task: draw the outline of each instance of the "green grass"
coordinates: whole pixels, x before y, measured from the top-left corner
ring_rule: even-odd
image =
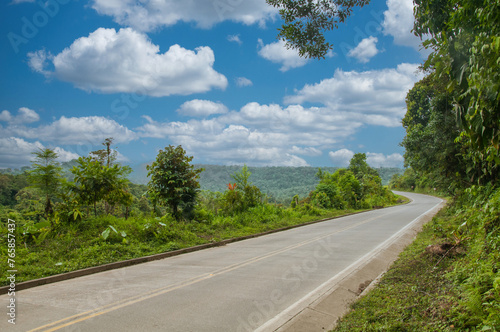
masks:
[[[450,207],[443,210],[429,223],[424,226],[423,230],[381,279],[380,283],[365,296],[352,305],[352,311],[342,318],[334,331],[500,331],[500,191],[493,192],[489,189],[479,189],[474,193],[474,188],[455,201]]]
[[[174,250],[217,241],[259,233],[284,227],[302,224],[320,219],[340,216],[356,211],[348,210],[325,210],[314,207],[291,209],[266,204],[252,208],[245,212],[232,216],[214,216],[201,221],[177,222],[167,216],[160,218],[119,218],[112,216],[103,216],[68,224],[60,223],[52,227],[47,224],[44,228],[37,230],[32,229],[31,234],[22,234],[28,227],[17,224],[15,266],[18,271],[17,282],[25,281],[90,267]],[[7,270],[7,227],[2,227],[0,235],[0,250],[2,258],[0,269]],[[105,240],[102,234],[111,225],[109,235]],[[8,280],[2,280],[0,285],[6,285]],[[44,233],[48,233],[45,238],[39,236]]]

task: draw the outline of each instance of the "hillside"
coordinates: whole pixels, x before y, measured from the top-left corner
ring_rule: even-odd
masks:
[[[288,202],[293,196],[306,197],[315,187],[319,180],[315,176],[319,167],[249,167],[251,174],[250,181],[269,197],[270,201],[282,203]],[[202,190],[218,191],[221,192],[225,191],[228,183],[235,182],[230,176],[240,170],[242,166],[235,165],[229,166],[197,164],[195,168],[203,168],[204,170],[200,175],[200,185]],[[137,184],[147,184],[148,180],[147,175],[146,164],[131,166],[133,171],[129,176],[130,181]],[[403,174],[404,170],[397,168],[378,168],[377,170],[381,176],[383,185],[387,185],[393,174]],[[66,178],[72,179],[71,168],[77,164],[74,160],[69,162],[62,163],[63,173]],[[6,169],[0,170],[0,173],[13,174],[21,174],[30,167],[24,167],[21,169]],[[322,171],[333,172],[338,168],[332,167],[322,167]]]
[[[270,197],[272,201],[283,202],[289,200],[295,195],[302,197],[306,197],[319,181],[315,176],[318,170],[318,167],[248,167],[251,174],[250,181]],[[204,170],[200,175],[200,181],[201,189],[206,190],[223,192],[227,187],[227,183],[234,182],[231,175],[240,170],[242,166],[199,165],[195,165],[196,168],[204,168]],[[129,177],[133,183],[146,184],[148,181],[147,177],[146,164],[133,167],[134,171]],[[402,174],[404,170],[397,168],[379,168],[378,170],[384,185],[388,184],[393,174]],[[322,171],[333,172],[338,168],[330,167],[322,167]]]

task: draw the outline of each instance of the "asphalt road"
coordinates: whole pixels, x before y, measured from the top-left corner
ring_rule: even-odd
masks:
[[[290,315],[304,303],[320,296],[334,282],[336,277],[360,262],[370,259],[370,254],[383,247],[404,229],[437,206],[442,201],[432,197],[415,194],[407,194],[413,200],[410,204],[353,215],[227,245],[142,264],[32,288],[16,292],[16,325],[8,323],[9,295],[0,295],[0,311],[5,311],[0,317],[0,331],[235,331],[274,330],[285,314]]]

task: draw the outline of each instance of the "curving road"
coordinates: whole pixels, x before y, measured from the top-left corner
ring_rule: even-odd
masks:
[[[227,245],[142,264],[32,288],[16,292],[16,325],[8,324],[7,308],[9,297],[5,295],[0,296],[0,306],[5,313],[0,316],[0,331],[255,331],[293,330],[283,326],[310,304],[328,293],[343,277],[369,261],[379,252],[393,243],[413,224],[421,220],[423,216],[435,213],[442,200],[433,197],[415,194],[404,194],[413,200],[410,204],[353,215]]]

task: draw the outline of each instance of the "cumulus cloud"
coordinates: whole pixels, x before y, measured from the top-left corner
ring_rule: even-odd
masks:
[[[236,80],[236,85],[240,87],[252,86],[253,84],[253,83],[250,79],[243,77],[237,77]]]
[[[372,36],[362,40],[357,46],[348,52],[347,56],[356,58],[359,62],[364,63],[369,63],[370,59],[379,53],[379,51],[376,46],[377,42],[378,42],[378,38]]]
[[[87,145],[98,145],[106,138],[113,137],[116,143],[120,143],[129,142],[136,139],[136,134],[132,131],[113,120],[98,116],[80,117],[72,117],[68,118],[63,116],[61,118],[47,125],[42,125],[37,127],[17,126],[7,126],[3,131],[3,137],[13,136],[29,139],[36,139],[51,142],[64,142],[64,144]]]
[[[344,167],[348,166],[350,161],[354,155],[354,152],[346,149],[339,149],[341,150],[333,151],[329,152],[329,156],[332,161],[334,166],[340,167]]]
[[[285,97],[285,103],[289,104],[310,102],[315,103],[320,103],[333,110],[348,112],[350,117],[366,124],[387,126],[392,127],[400,126],[400,121],[405,113],[405,98],[408,91],[422,76],[416,73],[418,68],[417,64],[403,64],[398,65],[396,69],[373,70],[361,72],[353,71],[345,72],[339,69],[335,71],[334,76],[312,85],[307,84],[301,89],[295,91],[295,95]]]
[[[199,28],[209,28],[218,23],[225,21],[231,21],[251,25],[257,23],[263,26],[265,22],[275,17],[277,13],[277,9],[267,4],[265,0],[259,0],[245,1],[241,0],[231,1],[215,1],[197,0],[187,1],[165,0],[160,1],[154,0],[143,0],[139,1],[131,0],[118,1],[102,0],[92,0],[92,8],[102,15],[107,15],[113,17],[114,21],[121,25],[129,26],[141,31],[151,31],[160,27],[171,26],[179,22],[194,22]]]
[[[381,167],[402,167],[404,162],[404,158],[401,154],[395,153],[390,155],[386,155],[379,153],[367,153],[367,162],[370,166],[378,168]]]
[[[366,152],[366,160],[369,166],[376,168],[385,167],[402,167],[404,160],[403,155],[396,153],[389,155],[385,155],[381,153]],[[332,161],[335,166],[343,167],[347,167],[354,154],[356,154],[352,151],[347,149],[340,149],[340,150],[328,152]]]
[[[313,147],[304,147],[306,148],[294,146],[290,149],[290,153],[292,154],[308,156],[318,156],[322,155],[322,151]]]
[[[320,156],[323,149],[330,148],[354,133],[362,124],[356,120],[352,120],[347,113],[337,112],[324,108],[312,107],[308,108],[298,105],[291,105],[285,108],[277,104],[263,105],[253,102],[245,105],[238,111],[231,111],[213,118],[200,120],[192,119],[186,122],[157,122],[148,116],[144,116],[146,123],[135,130],[140,137],[151,137],[167,139],[175,144],[180,144],[194,155],[206,161],[227,164],[276,165],[303,166],[308,165],[303,156]]]
[[[387,0],[388,10],[384,12],[384,20],[382,23],[383,31],[384,35],[390,35],[394,38],[394,42],[399,45],[412,47],[418,51],[421,47],[421,42],[420,38],[415,36],[412,32],[414,21],[413,11],[414,7],[413,0]],[[427,51],[422,51],[427,54]]]
[[[20,107],[16,116],[13,116],[9,111],[5,110],[0,113],[0,121],[7,122],[10,124],[27,124],[39,121],[40,119],[39,115],[33,110],[30,109],[25,107]]]
[[[261,57],[274,63],[278,63],[282,65],[280,71],[284,72],[289,70],[289,69],[301,67],[305,65],[309,62],[309,59],[300,56],[297,50],[287,48],[285,42],[281,40],[270,44],[264,45],[263,41],[259,38],[258,42],[260,49],[258,53]]]
[[[58,160],[61,162],[65,162],[80,158],[80,156],[79,155],[73,152],[67,151],[60,147],[57,147],[53,148],[54,152],[57,153],[58,157]]]
[[[0,168],[17,168],[29,165],[34,158],[32,153],[45,148],[45,147],[40,141],[30,142],[24,140],[24,139],[13,137],[8,137],[4,138],[0,138]],[[72,160],[79,157],[79,155],[65,150],[59,147],[55,147],[54,150],[59,156],[59,161],[63,162]]]
[[[227,78],[213,69],[215,58],[212,49],[208,47],[199,47],[194,51],[185,49],[178,45],[173,45],[164,53],[160,53],[159,46],[152,44],[148,37],[129,28],[119,30],[100,28],[86,36],[74,41],[71,46],[54,56],[42,51],[33,52],[28,54],[29,64],[33,70],[43,74],[48,77],[54,77],[60,80],[72,83],[78,88],[88,91],[95,91],[103,93],[138,93],[158,97],[172,95],[185,95],[196,93],[206,92],[214,88],[225,89],[227,85]],[[47,69],[49,63],[53,66],[53,70]]]
[[[214,114],[223,114],[228,112],[227,107],[223,104],[219,102],[215,102],[207,100],[202,100],[196,99],[183,103],[177,111],[179,114],[188,116],[199,117],[205,117]]]
[[[228,41],[237,43],[237,44],[241,45],[242,43],[241,39],[240,39],[239,35],[228,35],[227,38]]]

